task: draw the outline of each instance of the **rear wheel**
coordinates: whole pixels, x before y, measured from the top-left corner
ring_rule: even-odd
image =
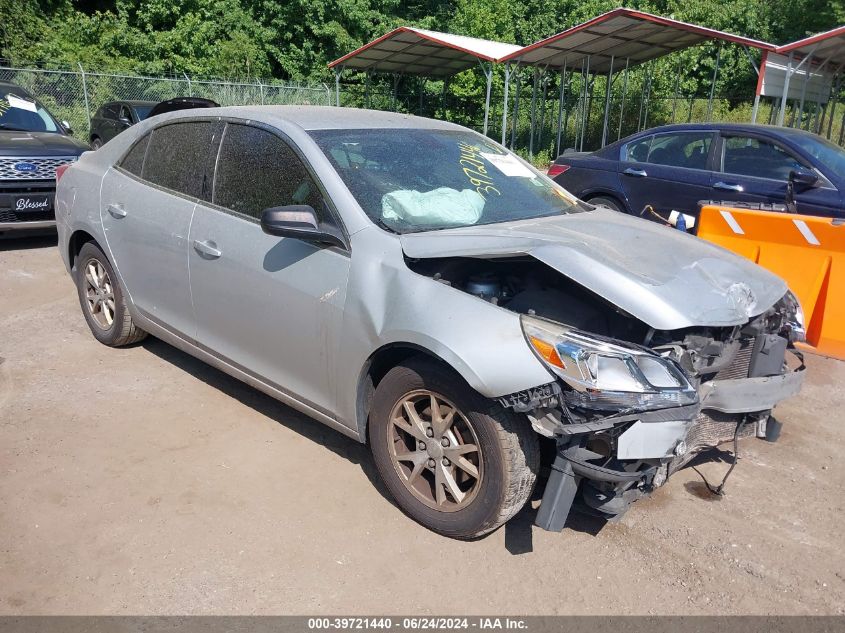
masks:
[[[473,538],[495,530],[519,511],[530,497],[539,467],[539,447],[537,437],[527,421],[478,394],[450,369],[427,359],[413,359],[389,371],[376,388],[369,424],[369,438],[374,459],[381,477],[402,510],[429,529],[456,538]]]
[[[592,205],[605,207],[615,211],[624,213],[626,211],[619,202],[609,197],[600,196],[592,198],[587,201]]]
[[[101,249],[94,242],[87,242],[82,247],[76,259],[75,268],[76,283],[81,307],[92,334],[102,343],[111,346],[123,346],[138,342],[148,335],[134,324],[128,310],[123,291],[111,266]]]

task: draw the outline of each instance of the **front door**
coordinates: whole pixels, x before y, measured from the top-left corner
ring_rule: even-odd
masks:
[[[335,368],[350,261],[348,251],[264,234],[258,221],[264,208],[296,204],[311,205],[322,223],[338,223],[302,160],[280,136],[260,127],[230,123],[224,132],[213,188],[213,200],[197,207],[191,229],[189,265],[192,292],[197,318],[197,341],[216,355],[327,415],[335,410],[336,393]]]
[[[797,169],[812,170],[812,168],[783,146],[768,139],[751,135],[723,135],[721,153],[721,170],[714,174],[714,194],[718,199],[753,203],[782,204],[786,201],[787,187],[790,172]],[[832,184],[822,178],[817,186],[795,192],[798,214],[829,216],[841,215],[842,202],[840,194]]]

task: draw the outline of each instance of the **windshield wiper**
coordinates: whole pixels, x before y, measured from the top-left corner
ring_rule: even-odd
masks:
[[[0,129],[8,130],[13,131],[30,131],[24,128],[21,128],[0,122]]]

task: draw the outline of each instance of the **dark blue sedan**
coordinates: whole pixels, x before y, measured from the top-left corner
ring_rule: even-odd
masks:
[[[638,215],[647,204],[665,218],[672,209],[697,216],[699,200],[717,200],[772,204],[785,204],[791,178],[798,213],[811,215],[845,217],[845,150],[819,136],[799,130],[773,126],[711,123],[672,125],[655,128],[633,135],[592,153],[568,153],[559,157],[549,170],[549,175],[568,190],[584,200]]]

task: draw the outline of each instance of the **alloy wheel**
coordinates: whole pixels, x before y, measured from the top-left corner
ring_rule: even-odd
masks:
[[[89,313],[94,321],[101,329],[106,330],[110,329],[114,321],[115,311],[115,300],[113,286],[105,266],[98,259],[90,259],[87,263],[84,271],[85,285],[85,297]]]
[[[429,507],[439,511],[452,512],[462,509],[471,503],[479,490],[483,476],[483,459],[477,436],[470,422],[455,405],[441,395],[427,390],[417,390],[404,395],[393,408],[389,422],[390,428],[387,436],[389,453],[397,474],[405,486],[416,498]]]

